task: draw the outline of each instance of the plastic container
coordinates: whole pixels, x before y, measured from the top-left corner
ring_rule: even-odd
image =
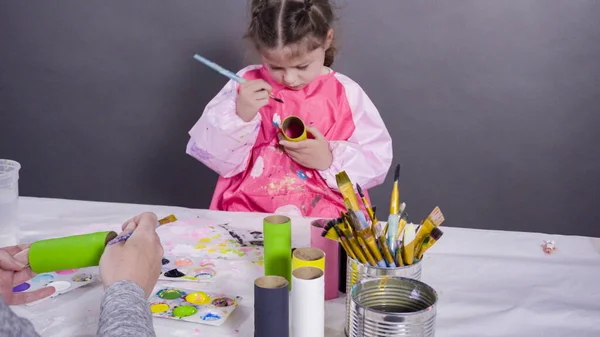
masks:
[[[19,186],[18,188],[19,173],[21,166],[18,162],[12,160],[0,159],[0,247],[10,246],[16,244],[16,233],[18,208]]]
[[[404,337],[431,337],[435,335],[436,306],[438,299],[437,292],[425,283],[412,279],[388,276],[363,280],[354,285],[349,295],[351,299],[350,306],[350,320],[349,337],[371,337],[375,336]]]

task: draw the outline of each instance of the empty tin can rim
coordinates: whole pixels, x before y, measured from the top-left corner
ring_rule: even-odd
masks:
[[[352,303],[353,301],[356,306],[380,314],[390,314],[390,312],[374,309],[371,307],[366,306],[360,303],[356,299],[356,293],[355,288],[367,283],[377,283],[381,284],[383,282],[387,283],[390,280],[398,280],[404,282],[411,283],[416,285],[422,287],[431,292],[435,299],[432,304],[422,310],[409,312],[400,312],[397,314],[401,314],[404,316],[409,316],[418,315],[431,310],[437,305],[438,299],[438,295],[436,290],[427,284],[418,280],[402,277],[398,277],[394,276],[392,277],[380,277],[360,280],[352,286],[350,295]]]

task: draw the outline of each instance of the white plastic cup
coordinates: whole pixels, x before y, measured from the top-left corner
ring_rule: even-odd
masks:
[[[21,165],[16,161],[4,159],[0,159],[0,247],[10,246],[16,244],[16,235],[19,191],[18,184],[19,176],[19,172]]]

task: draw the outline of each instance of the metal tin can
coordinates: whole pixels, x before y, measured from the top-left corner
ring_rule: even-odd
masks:
[[[350,314],[349,337],[394,337],[398,336],[409,337],[430,337],[435,335],[436,308],[438,297],[437,292],[427,284],[417,280],[399,277],[384,276],[372,279],[367,279],[360,281],[353,286],[350,295]]]
[[[345,329],[346,335],[349,335],[351,291],[352,287],[361,280],[383,277],[402,277],[411,279],[420,280],[422,268],[422,261],[419,261],[413,264],[394,268],[386,268],[369,265],[348,257],[347,261],[346,282],[346,320]]]

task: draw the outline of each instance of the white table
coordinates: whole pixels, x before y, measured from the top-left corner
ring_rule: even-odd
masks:
[[[467,229],[444,227],[445,235],[426,255],[422,280],[437,290],[439,294],[436,336],[444,337],[455,336],[525,336],[529,337],[574,336],[600,336],[600,239],[583,237]],[[83,233],[100,229],[118,229],[123,221],[143,211],[152,211],[163,217],[174,212],[180,219],[202,216],[219,222],[228,221],[236,227],[261,230],[264,214],[228,213],[172,207],[91,202],[21,197],[19,242],[31,242],[37,239]],[[44,336],[93,336],[96,330],[102,287],[98,285],[79,289],[32,307],[22,306],[12,307],[15,312],[32,320],[37,330]],[[194,324],[160,319],[153,320],[158,336],[206,336],[233,335],[242,337],[253,336],[253,322],[252,279],[241,280],[237,292],[245,297],[239,310],[239,331],[219,335],[217,330]],[[326,337],[343,336],[344,297],[326,303]],[[308,219],[293,218],[293,247],[307,246],[309,242]],[[555,240],[559,251],[551,255],[544,254],[540,246],[543,240]],[[457,220],[448,219],[448,223],[456,224]]]

